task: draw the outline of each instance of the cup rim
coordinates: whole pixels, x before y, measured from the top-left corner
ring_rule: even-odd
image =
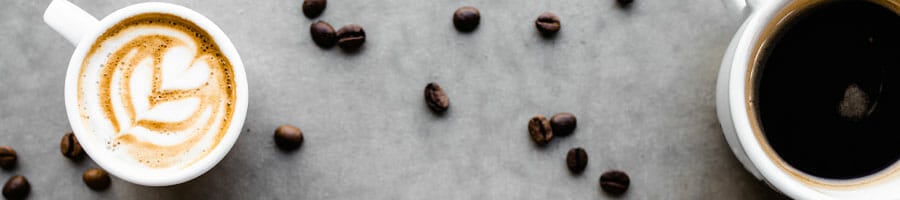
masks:
[[[742,146],[747,157],[753,167],[757,169],[764,181],[771,185],[777,190],[793,197],[816,199],[829,199],[827,197],[807,188],[791,179],[782,171],[775,166],[773,162],[762,150],[764,144],[757,140],[754,136],[747,110],[748,108],[745,103],[745,78],[749,75],[748,71],[753,47],[759,40],[759,36],[766,23],[772,19],[778,6],[771,4],[764,4],[760,7],[756,7],[746,19],[744,32],[739,37],[739,41],[736,46],[728,80],[728,100],[730,108],[730,114],[736,133],[738,144]]]
[[[189,20],[204,30],[209,34],[232,65],[236,91],[235,107],[232,116],[232,121],[227,131],[218,144],[209,153],[194,164],[174,172],[156,173],[150,173],[146,170],[134,168],[129,169],[128,166],[111,164],[116,158],[107,156],[104,145],[95,140],[86,140],[80,141],[82,147],[95,163],[113,175],[129,182],[147,186],[165,186],[179,184],[193,179],[207,172],[220,162],[227,154],[236,142],[240,134],[245,121],[248,104],[248,86],[243,63],[234,45],[224,32],[213,22],[199,13],[188,8],[176,4],[157,2],[147,2],[130,5],[117,10],[103,18],[93,30],[89,30],[78,44],[69,62],[65,83],[65,97],[66,109],[69,121],[75,135],[79,138],[86,138],[86,133],[80,119],[80,114],[78,110],[77,89],[78,76],[82,62],[91,46],[101,34],[114,25],[129,17],[147,13],[160,13],[173,15]]]
[[[891,169],[885,169],[878,173],[857,179],[851,179],[852,184],[831,184],[831,179],[824,182],[820,180],[799,180],[804,178],[789,174],[799,172],[793,172],[776,163],[780,158],[764,149],[770,148],[764,138],[759,138],[761,133],[751,116],[749,98],[747,93],[751,88],[748,82],[751,81],[754,60],[764,47],[760,45],[766,42],[766,37],[761,35],[771,26],[777,27],[781,23],[790,15],[796,14],[795,10],[788,12],[783,9],[789,6],[796,6],[803,3],[821,3],[826,1],[782,1],[768,3],[756,8],[747,18],[744,25],[746,27],[739,37],[739,41],[734,48],[734,55],[730,64],[730,72],[728,79],[728,104],[730,111],[729,116],[733,124],[736,137],[750,163],[760,174],[763,180],[779,191],[795,198],[808,199],[832,199],[840,197],[852,197],[860,195],[851,191],[867,190],[872,189],[872,183],[884,182],[878,177],[871,177]],[[878,197],[885,198],[886,193],[874,192],[870,197]],[[818,178],[813,176],[800,172],[805,178]],[[888,168],[894,168],[899,162]]]

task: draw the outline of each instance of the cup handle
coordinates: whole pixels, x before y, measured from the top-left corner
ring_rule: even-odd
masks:
[[[78,45],[84,35],[89,31],[94,29],[99,24],[99,20],[77,6],[66,0],[53,0],[46,10],[43,16],[45,23],[64,37],[74,45]]]
[[[759,6],[763,4],[763,3],[770,2],[779,1],[777,0],[722,0],[725,5],[731,10],[733,10],[744,15],[746,15],[750,13]]]

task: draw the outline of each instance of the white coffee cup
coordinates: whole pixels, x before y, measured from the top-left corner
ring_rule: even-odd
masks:
[[[896,163],[890,167],[872,175],[854,179],[844,180],[825,179],[809,175],[787,165],[770,147],[761,130],[753,107],[750,103],[751,93],[754,87],[752,82],[757,58],[761,53],[761,47],[783,24],[785,20],[798,14],[800,10],[823,3],[830,0],[724,0],[725,3],[745,14],[745,20],[733,38],[723,58],[717,81],[717,112],[725,137],[733,152],[746,169],[758,179],[768,184],[776,190],[793,198],[802,199],[900,199],[900,167]],[[897,11],[900,6],[900,0],[874,0],[874,2]]]
[[[65,0],[53,0],[44,14],[44,19],[46,23],[73,44],[77,46],[70,60],[66,77],[65,94],[66,109],[71,126],[77,138],[85,138],[90,134],[85,129],[80,121],[77,98],[77,85],[79,70],[88,50],[101,34],[114,25],[123,20],[132,16],[148,13],[162,13],[177,16],[192,22],[208,33],[231,64],[235,86],[235,104],[231,121],[225,134],[214,148],[205,156],[190,165],[173,172],[169,171],[162,173],[123,165],[115,164],[115,157],[110,155],[105,145],[96,140],[80,140],[82,147],[95,163],[114,176],[133,183],[148,186],[164,186],[182,183],[195,178],[208,171],[224,158],[239,137],[245,118],[248,101],[248,86],[243,65],[238,53],[230,40],[220,28],[204,16],[190,9],[173,4],[152,2],[135,4],[118,10],[99,21],[85,11]]]

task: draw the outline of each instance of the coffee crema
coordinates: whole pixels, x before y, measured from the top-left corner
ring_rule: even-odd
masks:
[[[130,17],[119,22],[100,35],[87,52],[80,69],[77,88],[79,113],[83,126],[92,138],[106,144],[106,149],[127,163],[154,169],[184,168],[202,159],[214,149],[227,132],[233,118],[237,94],[232,65],[207,32],[189,20],[169,14],[159,13],[148,13]]]

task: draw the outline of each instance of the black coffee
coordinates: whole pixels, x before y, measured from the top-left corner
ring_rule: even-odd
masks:
[[[900,18],[896,12],[871,2],[846,0],[828,3],[814,7],[791,19],[769,43],[760,61],[761,70],[758,81],[757,99],[759,118],[765,136],[774,151],[787,163],[798,170],[817,177],[836,179],[851,179],[873,174],[894,164],[900,157],[900,93]]]

